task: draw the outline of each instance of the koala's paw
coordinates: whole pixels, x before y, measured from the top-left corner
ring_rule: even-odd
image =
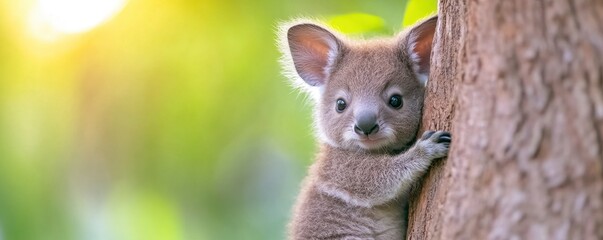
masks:
[[[419,147],[422,153],[424,153],[426,158],[431,159],[435,159],[444,157],[448,155],[449,148],[451,140],[451,133],[444,131],[426,131],[417,143],[417,147]]]

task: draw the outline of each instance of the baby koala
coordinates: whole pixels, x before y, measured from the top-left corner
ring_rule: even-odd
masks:
[[[356,41],[349,40],[338,33],[311,21],[299,21],[282,26],[280,45],[284,56],[282,61],[286,72],[315,99],[315,123],[320,142],[320,151],[305,180],[289,226],[289,239],[404,239],[406,234],[406,217],[403,209],[408,205],[409,189],[428,168],[433,160],[447,155],[452,135],[443,131],[428,131],[412,146],[420,125],[425,83],[429,74],[431,46],[438,17],[431,17],[393,38]]]

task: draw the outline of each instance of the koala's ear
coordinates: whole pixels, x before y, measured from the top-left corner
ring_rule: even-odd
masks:
[[[413,69],[419,80],[424,84],[425,84],[429,76],[430,68],[430,59],[433,40],[437,24],[438,17],[434,16],[415,25],[410,29],[403,40],[403,45],[413,65]]]
[[[324,84],[329,75],[336,60],[340,53],[342,47],[342,43],[331,31],[312,23],[302,23],[289,27],[286,33],[286,39],[295,70],[300,77],[308,84],[312,86],[320,86]]]

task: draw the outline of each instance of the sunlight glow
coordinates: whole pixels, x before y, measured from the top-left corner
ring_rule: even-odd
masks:
[[[72,34],[86,32],[107,21],[125,7],[125,0],[37,0],[30,16],[30,22],[32,29],[36,35],[44,35],[60,33],[65,34]]]

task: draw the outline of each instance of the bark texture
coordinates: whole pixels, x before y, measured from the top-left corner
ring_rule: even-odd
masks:
[[[432,67],[423,118],[424,129],[447,129],[454,135],[449,159],[436,162],[425,178],[410,205],[408,239],[603,239],[603,1],[597,0],[509,0],[501,1],[439,0],[439,20],[432,59]]]

